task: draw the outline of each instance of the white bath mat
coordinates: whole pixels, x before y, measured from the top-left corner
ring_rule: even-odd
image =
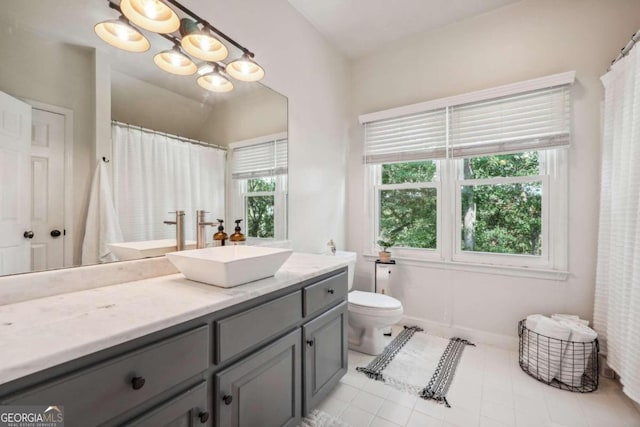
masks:
[[[316,409],[311,412],[307,417],[303,418],[301,422],[298,427],[351,427],[351,425],[346,423],[339,419],[325,412]]]
[[[424,399],[432,399],[445,404],[449,407],[446,397],[464,348],[472,343],[459,338],[446,339],[426,334],[420,327],[406,327],[384,350],[381,354],[365,367],[358,367],[356,370],[375,380],[382,381],[393,387],[412,394],[417,395]]]

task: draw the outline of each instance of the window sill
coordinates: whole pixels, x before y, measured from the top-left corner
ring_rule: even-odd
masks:
[[[449,270],[454,270],[507,276],[533,278],[545,280],[562,281],[566,281],[571,273],[567,271],[554,270],[524,267],[519,267],[499,265],[471,263],[426,259],[403,257],[392,257],[397,263],[397,265],[403,265],[427,268],[433,268]],[[363,254],[364,258],[369,261],[375,261],[379,256],[372,254]]]

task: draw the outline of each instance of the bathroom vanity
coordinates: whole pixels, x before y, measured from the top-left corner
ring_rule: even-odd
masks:
[[[347,369],[347,269],[341,260],[330,257],[294,253],[276,276],[231,289],[224,289],[189,281],[176,274],[46,297],[0,307],[0,405],[63,405],[66,426],[119,425],[154,426],[294,426],[336,385]]]

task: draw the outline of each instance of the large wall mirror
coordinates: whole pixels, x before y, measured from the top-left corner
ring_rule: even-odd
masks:
[[[243,219],[242,227],[250,242],[276,244],[287,239],[287,169],[288,123],[287,98],[262,84],[233,81],[234,91],[215,94],[196,85],[198,75],[180,76],[164,72],[154,64],[153,55],[172,47],[170,41],[152,33],[145,33],[152,47],[145,53],[128,53],[111,47],[97,37],[93,29],[98,22],[119,17],[106,0],[4,0],[1,13],[0,62],[0,275],[14,274],[129,259],[136,256],[103,250],[105,242],[113,245],[175,239],[175,227],[163,223],[174,219],[170,211],[185,210],[185,240],[196,240],[196,210],[208,211],[207,222],[223,219],[226,232],[233,233],[234,220]],[[205,235],[208,243],[217,227],[207,227]],[[229,59],[243,53],[229,45]],[[233,32],[221,23],[214,23],[224,31]]]

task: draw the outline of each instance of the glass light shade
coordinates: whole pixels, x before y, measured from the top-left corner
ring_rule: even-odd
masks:
[[[125,18],[121,17],[122,18],[100,22],[94,28],[95,33],[105,42],[117,48],[131,52],[146,52],[150,47],[150,43],[143,34],[129,24]]]
[[[214,37],[207,31],[197,31],[183,36],[181,43],[183,48],[186,52],[199,59],[210,62],[223,61],[228,55],[228,51],[224,44]]]
[[[201,76],[197,79],[197,83],[202,87],[207,90],[214,92],[228,92],[233,90],[233,84],[226,78],[222,75],[217,68],[212,72]]]
[[[259,65],[246,53],[239,58],[229,63],[226,67],[226,72],[232,77],[240,81],[253,82],[257,81],[263,78],[265,74],[264,69]]]
[[[159,0],[122,0],[120,3],[120,8],[123,14],[133,23],[142,28],[156,33],[167,34],[177,31],[180,25],[180,20],[175,12],[166,4]]]
[[[178,75],[191,75],[197,72],[197,66],[191,59],[182,53],[176,48],[166,50],[159,53],[154,56],[154,62],[158,67],[167,72]]]

